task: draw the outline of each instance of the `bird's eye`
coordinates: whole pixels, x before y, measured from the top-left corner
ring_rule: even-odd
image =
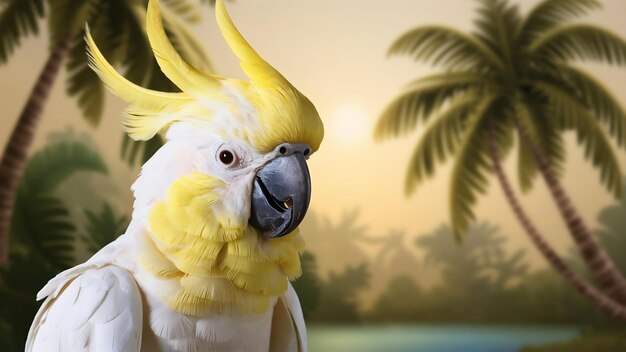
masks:
[[[232,145],[224,144],[219,147],[215,155],[215,158],[222,167],[229,169],[236,169],[240,168],[245,161],[245,154],[239,147]]]
[[[235,161],[235,157],[233,153],[228,150],[224,150],[219,152],[219,159],[224,165],[229,166],[233,165]]]

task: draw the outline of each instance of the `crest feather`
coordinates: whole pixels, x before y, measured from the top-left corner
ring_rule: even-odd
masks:
[[[250,83],[223,78],[200,71],[182,58],[167,37],[159,6],[159,0],[149,0],[146,16],[146,29],[149,41],[156,60],[162,72],[181,89],[182,93],[166,93],[143,88],[125,79],[108,63],[97,47],[88,30],[86,36],[91,66],[111,91],[129,103],[124,122],[126,132],[135,140],[148,140],[174,123],[212,120],[216,108],[233,111],[240,108],[241,103],[238,99],[242,97],[256,109],[252,116],[261,128],[256,129],[249,125],[234,123],[233,130],[244,135],[246,141],[262,152],[267,152],[278,144],[286,142],[309,144],[313,150],[317,150],[323,137],[323,124],[313,104],[275,69],[259,56],[235,27],[227,12],[222,0],[217,0],[215,9],[217,22],[221,32],[231,49],[240,60],[242,68],[250,80]]]
[[[159,0],[150,0],[148,4],[146,19],[146,31],[155,57],[163,73],[175,84],[182,90],[187,93],[193,95],[204,95],[212,89],[217,92],[221,90],[221,85],[217,79],[206,74],[200,71],[185,61],[175,49],[169,40],[165,32],[159,6]]]
[[[323,125],[313,104],[301,93],[280,73],[258,55],[237,29],[229,16],[222,0],[217,0],[215,6],[216,20],[223,36],[230,48],[239,59],[242,68],[251,81],[250,90],[260,113],[259,118],[266,131],[256,135],[254,142],[262,151],[272,150],[280,142],[303,142],[309,144],[314,150],[318,149],[323,137]]]
[[[87,26],[85,37],[89,61],[89,65],[104,83],[110,91],[129,103],[124,122],[125,128],[130,137],[136,140],[146,140],[151,138],[172,120],[154,117],[162,116],[164,112],[179,110],[194,99],[184,93],[171,93],[152,90],[141,87],[128,80],[116,71],[101,53],[91,35],[89,28]]]
[[[275,88],[282,85],[290,85],[282,75],[268,63],[258,55],[258,54],[245,39],[237,29],[231,19],[224,5],[222,0],[217,0],[215,5],[216,13],[216,18],[220,31],[230,48],[240,61],[241,66],[248,77],[255,84],[265,88]]]

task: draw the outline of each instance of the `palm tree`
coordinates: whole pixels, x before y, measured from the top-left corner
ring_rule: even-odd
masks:
[[[350,265],[355,266],[368,262],[370,259],[363,247],[364,244],[368,243],[367,228],[359,222],[359,213],[358,209],[345,211],[337,222],[333,222],[326,217],[313,213],[308,214],[306,219],[301,226],[301,230],[307,240],[307,249],[316,256],[318,271],[321,277],[326,278],[332,270],[342,269]]]
[[[0,160],[0,265],[8,260],[8,233],[19,180],[23,173],[28,153],[46,101],[63,62],[67,58],[66,68],[68,72],[67,92],[76,98],[85,118],[94,126],[98,124],[103,108],[104,86],[97,76],[88,66],[83,40],[84,23],[89,23],[95,36],[102,38],[97,42],[109,45],[102,49],[109,61],[126,67],[126,76],[135,82],[161,89],[168,80],[163,77],[155,62],[143,30],[146,0],[8,0],[0,2],[0,64],[5,64],[21,40],[25,37],[39,33],[39,19],[46,16],[50,35],[50,53],[10,136]],[[199,20],[197,8],[186,0],[164,0],[170,10],[164,19],[167,32],[183,55],[200,67],[208,68],[209,64],[200,47],[176,17],[192,22]],[[136,154],[141,150],[137,144],[129,153]],[[154,150],[155,140],[144,149]]]
[[[443,279],[445,286],[454,288],[452,291],[462,294],[472,290],[484,291],[489,283],[488,278],[489,271],[494,267],[493,262],[496,257],[503,256],[503,249],[504,239],[499,236],[498,228],[487,223],[478,223],[468,228],[467,240],[460,246],[454,242],[450,235],[452,229],[447,225],[442,225],[430,234],[419,236],[415,241],[416,246],[425,251],[425,264],[441,266]]]
[[[0,268],[0,299],[3,303],[0,309],[0,351],[23,351],[27,333],[33,318],[41,303],[36,301],[36,294],[49,279],[58,273],[76,264],[75,245],[79,230],[75,225],[68,206],[58,194],[58,189],[74,175],[81,172],[103,175],[107,173],[107,167],[98,152],[82,143],[69,139],[48,144],[29,159],[24,175],[20,180],[11,227],[11,265]]]
[[[348,266],[344,268],[342,272],[337,272],[331,271],[328,276],[321,284],[321,292],[318,306],[312,316],[314,320],[326,322],[341,323],[353,322],[358,321],[360,317],[359,310],[359,295],[370,286],[370,272],[367,263],[356,266]]]
[[[565,157],[563,137],[564,131],[574,131],[585,150],[585,155],[600,172],[602,183],[616,196],[621,195],[621,171],[610,143],[611,138],[623,147],[626,143],[626,113],[620,104],[603,85],[589,74],[572,64],[571,60],[591,60],[620,65],[626,64],[626,41],[609,31],[596,25],[570,22],[601,5],[597,0],[544,0],[523,17],[517,7],[504,0],[482,0],[476,21],[477,31],[466,33],[444,26],[422,26],[407,32],[394,42],[389,54],[403,54],[442,66],[447,71],[417,80],[383,112],[377,127],[377,137],[381,138],[399,135],[415,128],[418,123],[429,123],[411,159],[406,185],[408,194],[427,177],[432,176],[437,165],[451,157],[453,161],[450,189],[450,207],[452,223],[457,236],[464,234],[474,217],[473,210],[477,197],[485,191],[490,173],[495,173],[516,216],[533,242],[554,268],[581,292],[614,315],[626,320],[626,281],[585,224],[558,180]],[[517,135],[518,178],[523,191],[530,189],[537,174],[542,175],[575,242],[601,291],[597,290],[572,271],[548,244],[521,207],[500,164],[502,159],[514,148],[515,135]]]
[[[388,266],[398,255],[403,256],[407,255],[414,259],[410,253],[405,249],[404,242],[405,234],[403,231],[395,230],[391,230],[386,236],[380,237],[368,237],[368,240],[372,243],[378,244],[380,248],[377,253],[375,259],[377,266]]]
[[[398,276],[404,276],[419,279],[421,275],[419,271],[420,267],[419,262],[415,255],[408,250],[405,241],[406,236],[405,232],[397,230],[391,230],[386,236],[368,236],[364,237],[365,242],[377,246],[377,252],[372,263],[372,287],[377,288],[382,288],[387,286],[391,279]]]

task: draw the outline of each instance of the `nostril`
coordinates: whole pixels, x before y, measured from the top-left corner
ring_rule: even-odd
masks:
[[[304,156],[308,156],[310,153],[310,149],[307,148],[303,153]]]
[[[279,149],[280,154],[285,154],[287,152],[287,148],[285,146],[281,146]]]

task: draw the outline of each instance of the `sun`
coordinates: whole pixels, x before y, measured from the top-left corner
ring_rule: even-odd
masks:
[[[357,104],[351,103],[340,106],[331,114],[328,123],[328,133],[331,138],[338,143],[348,147],[352,147],[360,144],[366,141],[371,134],[369,121],[365,109]]]

